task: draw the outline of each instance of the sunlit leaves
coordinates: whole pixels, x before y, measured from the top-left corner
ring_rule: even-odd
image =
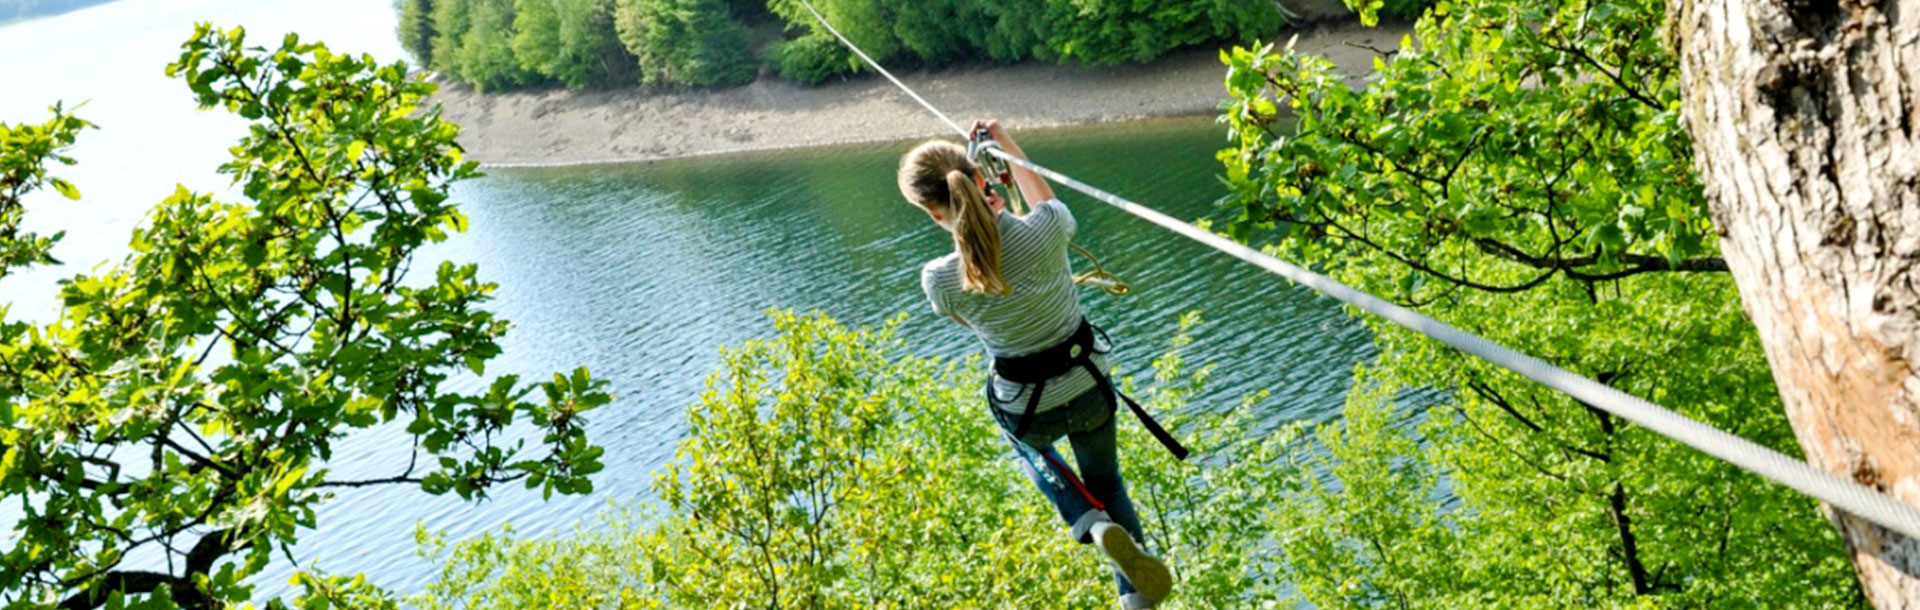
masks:
[[[1231,232],[1359,288],[1416,307],[1446,322],[1789,453],[1796,451],[1761,350],[1720,258],[1691,160],[1691,142],[1678,124],[1677,68],[1660,32],[1664,3],[1645,0],[1493,1],[1439,2],[1359,90],[1325,60],[1282,49],[1239,49],[1225,55],[1232,147],[1218,153],[1238,216]],[[1415,424],[1386,412],[1393,403],[1363,389],[1350,398],[1352,420],[1322,438],[1339,486],[1316,487],[1290,504],[1287,573],[1317,607],[1547,607],[1743,605],[1840,606],[1858,601],[1840,545],[1811,501],[1394,324],[1368,317],[1382,355],[1363,378],[1387,386],[1444,390]],[[1456,504],[1435,508],[1417,500],[1448,497]]]
[[[1506,289],[1552,274],[1589,282],[1630,273],[1717,268],[1701,191],[1692,171],[1690,140],[1677,123],[1677,72],[1671,54],[1659,45],[1660,2],[1606,1],[1567,3],[1444,3],[1416,28],[1420,43],[1394,50],[1367,88],[1351,92],[1326,60],[1290,52],[1239,51],[1227,57],[1232,104],[1227,115],[1239,152],[1224,157],[1251,229],[1275,223],[1304,225],[1342,248],[1387,252],[1437,277],[1457,280],[1433,290],[1458,286]],[[1500,272],[1467,278],[1430,252],[1450,241],[1497,262]],[[1655,217],[1635,213],[1635,209],[1673,210]],[[1297,116],[1297,129],[1280,127],[1290,116]]]
[[[0,124],[0,278],[19,267],[56,262],[49,253],[61,235],[42,236],[20,229],[25,212],[21,197],[44,186],[50,186],[67,199],[80,199],[79,189],[65,179],[47,173],[49,163],[71,165],[75,161],[62,153],[75,142],[80,131],[93,127],[91,123],[71,115],[63,106],[57,104],[50,108],[51,118],[40,124]]]
[[[247,46],[243,31],[200,25],[166,73],[185,82],[199,104],[253,120],[222,170],[247,198],[232,203],[178,187],[132,236],[132,255],[116,266],[63,282],[61,319],[49,325],[0,324],[0,400],[7,424],[0,492],[33,495],[15,529],[20,543],[0,557],[0,587],[8,600],[88,606],[116,603],[205,606],[252,597],[247,578],[316,523],[315,506],[342,488],[415,483],[428,492],[480,499],[498,484],[524,481],[549,493],[588,493],[603,451],[585,438],[586,414],[611,400],[582,367],[550,383],[524,384],[512,376],[497,378],[480,394],[462,394],[443,385],[457,376],[481,374],[509,326],[484,308],[494,289],[473,266],[443,261],[427,279],[411,274],[418,250],[467,227],[447,192],[452,183],[478,175],[453,142],[458,129],[422,107],[433,86],[407,74],[404,66],[339,53],[289,34],[273,49]],[[37,137],[29,129],[9,128],[4,169],[20,168],[7,201],[40,184],[40,166],[84,124],[57,114]],[[336,441],[347,434],[392,434],[416,447],[413,459],[348,478],[328,468]],[[307,574],[294,583],[307,590],[298,607],[364,607],[385,597],[363,578]],[[132,578],[122,560],[136,552],[166,556],[168,572]],[[72,193],[72,185],[47,181],[57,192]]]
[[[687,436],[655,482],[662,504],[637,514],[624,511],[569,536],[531,539],[508,531],[449,545],[437,535],[421,534],[425,554],[439,566],[438,578],[413,602],[430,609],[516,607],[726,608],[1102,607],[1112,603],[1112,581],[1096,552],[1068,541],[1052,508],[1009,463],[1009,448],[983,409],[978,362],[943,363],[906,354],[891,322],[879,329],[850,329],[817,314],[774,313],[775,336],[727,349],[703,396],[687,412]],[[1260,429],[1255,397],[1224,414],[1187,405],[1203,389],[1209,367],[1190,367],[1181,354],[1199,317],[1188,315],[1170,351],[1153,362],[1154,381],[1141,395],[1198,450],[1192,464],[1175,461],[1136,424],[1117,421],[1128,484],[1153,545],[1168,557],[1181,582],[1167,608],[1262,607],[1280,601],[1285,585],[1271,573],[1269,525],[1283,493],[1305,486],[1292,458],[1299,428]]]

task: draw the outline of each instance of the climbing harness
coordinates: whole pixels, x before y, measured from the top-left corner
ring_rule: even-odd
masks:
[[[1050,380],[1079,368],[1090,374],[1107,399],[1110,411],[1117,411],[1118,404],[1123,401],[1142,424],[1176,459],[1184,460],[1190,452],[1132,398],[1117,390],[1110,379],[1092,360],[1093,355],[1107,353],[1099,349],[1094,339],[1097,332],[1105,343],[1111,344],[1102,331],[1083,318],[1074,332],[1065,340],[1051,347],[1023,356],[993,358],[992,366],[994,373],[1004,379],[1029,386],[1028,398],[1011,434],[1017,439],[1023,437]],[[1005,401],[994,395],[990,383],[987,388],[991,404]]]
[[[1017,214],[1023,216],[1029,212],[1028,204],[1015,184],[1010,167],[999,155],[1004,154],[1004,150],[985,127],[975,131],[968,140],[967,155],[985,175],[994,176],[994,181],[1012,210]],[[1076,285],[1096,287],[1113,296],[1125,296],[1131,292],[1130,284],[1107,271],[1096,256],[1076,242],[1069,242],[1069,247],[1073,252],[1086,259],[1095,269],[1073,275],[1072,280]]]
[[[1913,539],[1920,539],[1920,507],[1909,505],[1851,480],[1840,478],[1773,450],[1499,344],[1343,284],[1260,251],[1005,152],[988,149],[987,153],[1238,259],[1485,360],[1564,393],[1591,407],[1606,411],[1714,457],[1781,484]],[[808,0],[800,0],[818,21],[860,58],[963,137],[968,134],[957,123],[910,88],[840,33]]]

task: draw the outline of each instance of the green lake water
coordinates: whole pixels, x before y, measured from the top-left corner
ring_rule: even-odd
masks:
[[[818,309],[849,324],[875,324],[905,311],[902,333],[919,355],[960,358],[980,350],[972,336],[928,310],[917,283],[919,265],[951,249],[950,239],[899,198],[892,179],[897,156],[912,143],[900,142],[687,159],[647,164],[497,170],[456,190],[473,229],[434,250],[434,256],[479,263],[483,278],[500,284],[493,310],[516,324],[489,373],[544,374],[584,364],[620,398],[589,416],[593,438],[608,450],[593,495],[542,502],[538,494],[510,488],[477,505],[400,488],[348,490],[322,509],[317,530],[304,533],[297,553],[333,572],[364,572],[401,591],[416,590],[432,576],[413,550],[415,524],[460,538],[512,524],[522,534],[562,534],[614,501],[646,500],[653,476],[683,434],[682,410],[699,394],[722,346],[769,335],[768,308]],[[175,183],[226,193],[213,169],[241,128],[235,120],[193,112],[185,87],[157,75],[193,18],[257,19],[256,29],[296,28],[323,39],[333,35],[382,57],[394,57],[391,9],[385,0],[344,2],[325,10],[293,2],[127,0],[62,16],[0,28],[0,70],[27,77],[0,102],[0,121],[37,121],[51,100],[93,98],[88,117],[102,123],[75,151],[83,165],[67,173],[89,196],[79,204],[34,199],[36,229],[68,229],[70,241],[55,252],[70,264],[0,283],[0,298],[28,318],[48,315],[51,280],[124,255],[127,232]],[[1145,377],[1188,309],[1204,313],[1188,361],[1218,365],[1212,385],[1191,408],[1225,410],[1256,389],[1273,391],[1258,407],[1268,422],[1328,418],[1338,410],[1354,363],[1372,355],[1366,331],[1327,300],[1084,197],[1061,190],[1079,220],[1081,241],[1136,287],[1122,299],[1083,289],[1092,316],[1119,342],[1118,373]],[[1212,204],[1221,193],[1213,153],[1226,142],[1220,127],[1205,117],[1015,133],[1039,162],[1182,218],[1227,217]],[[410,453],[404,435],[377,429],[342,441],[333,467],[344,476],[390,474]],[[277,593],[291,567],[278,560],[259,579],[264,594]],[[53,42],[100,31],[104,46],[62,46]],[[15,498],[0,506],[0,520],[19,508]]]

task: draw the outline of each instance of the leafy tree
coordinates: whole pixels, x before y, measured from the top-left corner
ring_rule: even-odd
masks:
[[[523,70],[536,73],[546,73],[541,69],[562,64],[564,54],[559,35],[560,16],[553,0],[515,0],[512,33],[510,45],[517,60]]]
[[[461,78],[483,92],[490,89],[508,89],[535,83],[538,79],[537,74],[523,67],[515,55],[512,45],[515,0],[465,0],[464,5],[468,11],[466,27],[457,35],[457,43],[447,67]]]
[[[688,434],[676,456],[655,481],[662,503],[656,512],[619,512],[604,523],[558,540],[527,540],[508,532],[450,546],[433,535],[422,538],[441,575],[415,603],[429,609],[568,606],[842,608],[903,607],[1099,607],[1111,603],[1112,584],[1098,555],[1066,540],[1051,507],[1008,464],[1009,447],[980,408],[978,362],[948,363],[905,355],[891,324],[879,329],[849,329],[819,315],[776,314],[777,336],[728,349],[704,396],[688,410]],[[1245,607],[1278,598],[1279,584],[1261,572],[1269,492],[1299,479],[1287,456],[1296,428],[1254,438],[1252,408],[1243,407],[1190,428],[1209,466],[1204,478],[1172,460],[1139,427],[1121,424],[1130,488],[1145,512],[1150,536],[1167,551],[1182,583],[1169,608]],[[1207,370],[1189,371],[1179,356],[1185,333],[1155,365],[1155,383],[1148,397],[1157,409],[1176,408],[1204,385]]]
[[[615,34],[612,18],[613,0],[516,0],[514,31],[511,46],[522,69],[563,83],[573,89],[614,84],[631,74],[635,60],[624,48]]]
[[[881,0],[880,5],[888,16],[890,32],[903,49],[928,64],[940,65],[962,60],[979,53],[993,34],[996,21],[987,3],[970,0]]]
[[[620,40],[637,61],[642,84],[682,84],[702,87],[745,84],[755,77],[756,67],[747,49],[747,33],[744,27],[730,17],[725,5],[719,0],[616,0],[614,21]]]
[[[1095,64],[1148,61],[1173,49],[1215,40],[1254,41],[1278,32],[1283,20],[1276,3],[1232,0],[1146,3],[1105,0],[1050,0],[1046,3],[1044,45],[1035,55],[1043,59],[1071,60]]]
[[[432,0],[429,13],[432,33],[427,53],[423,58],[429,67],[459,78],[455,58],[472,21],[470,13],[473,0]]]
[[[1679,125],[1675,62],[1659,32],[1663,4],[1652,0],[1463,1],[1437,3],[1392,57],[1376,62],[1377,80],[1355,92],[1327,61],[1286,51],[1238,49],[1226,57],[1233,147],[1220,153],[1241,217],[1230,229],[1369,292],[1389,296],[1438,318],[1782,451],[1796,450],[1753,329],[1745,320],[1716,244],[1693,165],[1691,141]],[[1363,463],[1344,491],[1320,493],[1288,520],[1319,539],[1289,546],[1287,572],[1320,607],[1506,605],[1536,607],[1657,605],[1818,606],[1859,604],[1837,537],[1822,526],[1815,502],[1389,323],[1370,319],[1383,355],[1370,376],[1397,386],[1442,388],[1450,395],[1429,413],[1419,450],[1356,421],[1344,437],[1371,450],[1333,454],[1336,466],[1380,450],[1412,463],[1391,476]],[[1426,496],[1436,485],[1418,469],[1432,469],[1460,501],[1447,512],[1385,499]],[[1439,522],[1468,536],[1459,545],[1430,530]],[[1433,545],[1393,545],[1407,537],[1433,537]]]
[[[813,3],[840,30],[881,63],[910,58],[933,66],[971,57],[983,57],[1004,62],[1034,58],[1102,64],[1150,60],[1176,48],[1217,40],[1251,40],[1277,32],[1283,21],[1277,5],[1269,2],[1192,1],[1035,0],[1020,2],[865,0],[824,0]],[[803,33],[769,53],[780,73],[804,82],[816,82],[834,74],[863,70],[857,58],[824,44],[832,39],[798,0],[769,0],[769,8],[786,20],[790,29]]]
[[[583,368],[538,385],[501,375],[471,395],[442,386],[451,376],[482,375],[508,325],[483,308],[494,286],[478,280],[475,266],[442,262],[429,278],[408,274],[418,249],[466,226],[447,189],[477,173],[453,142],[458,129],[419,105],[434,87],[407,75],[403,65],[338,54],[289,34],[275,50],[246,46],[242,29],[221,31],[202,24],[166,72],[186,83],[202,107],[218,106],[254,122],[221,171],[235,179],[249,202],[227,202],[182,188],[162,202],[132,238],[133,255],[105,272],[64,281],[60,319],[46,325],[0,324],[0,494],[26,499],[15,545],[0,556],[0,590],[11,605],[97,608],[144,600],[157,607],[211,608],[251,598],[246,579],[315,524],[315,506],[341,488],[413,484],[430,493],[482,499],[493,486],[514,481],[552,493],[589,492],[601,451],[584,436],[582,413],[610,400]],[[5,218],[18,218],[18,195],[45,182],[70,195],[72,189],[41,171],[83,123],[58,113],[45,127],[8,127],[0,168],[6,170]],[[416,459],[390,473],[367,478],[341,478],[328,468],[336,439],[372,428],[409,435]],[[313,607],[391,604],[364,577],[300,575]],[[6,250],[23,262],[44,261],[46,241],[8,230]],[[166,559],[129,563],[138,554]]]
[[[414,57],[421,67],[431,67],[433,63],[433,40],[436,36],[433,19],[433,0],[396,0],[396,8],[399,14],[396,34],[403,48]]]
[[[845,49],[799,0],[766,0],[769,10],[784,20],[789,30],[802,33],[793,40],[783,42],[769,52],[775,67],[784,76],[807,83],[816,83],[832,76],[865,70],[863,62]],[[877,61],[890,63],[901,54],[902,46],[887,21],[888,15],[882,0],[822,0],[812,2],[813,6],[844,35]]]
[[[817,84],[835,76],[852,71],[846,61],[858,61],[831,33],[815,32],[794,39],[777,42],[767,49],[767,61],[782,76],[806,84]]]
[[[521,86],[552,77],[574,88],[624,80],[627,74],[613,69],[621,59],[638,67],[641,83],[725,86],[750,82],[759,68],[741,19],[783,21],[792,37],[767,47],[764,60],[783,76],[811,84],[865,68],[820,25],[800,0],[442,0],[431,5],[432,19],[416,25],[410,15],[426,13],[428,0],[402,1],[402,38],[428,40],[415,55],[432,58],[435,68],[487,90]],[[971,0],[818,0],[813,4],[852,40],[879,61],[938,65],[978,58],[1001,62],[1041,59],[1101,63],[1149,60],[1175,48],[1216,40],[1248,40],[1275,33],[1283,20],[1276,4],[1260,2],[1165,0],[1122,2],[1110,0],[1030,0],[1014,2]],[[617,38],[632,58],[615,51],[610,41]],[[515,61],[506,64],[502,36]]]
[[[21,230],[25,211],[20,199],[28,193],[49,185],[68,199],[80,199],[79,190],[69,182],[46,172],[49,161],[70,166],[75,161],[61,153],[75,141],[81,130],[93,127],[91,123],[73,116],[57,104],[50,109],[53,116],[45,123],[38,125],[8,125],[0,122],[0,278],[12,270],[32,265],[58,263],[51,255],[51,248],[63,235],[43,236]],[[4,319],[4,309],[0,309],[0,319]]]

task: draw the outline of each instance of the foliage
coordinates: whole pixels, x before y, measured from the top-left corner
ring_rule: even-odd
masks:
[[[1357,92],[1323,60],[1271,48],[1223,53],[1231,102],[1225,116],[1236,144],[1220,154],[1240,217],[1230,230],[1360,288],[1421,309],[1436,318],[1782,451],[1796,451],[1762,352],[1719,255],[1678,113],[1675,64],[1659,33],[1663,4],[1652,0],[1465,1],[1439,2],[1393,55],[1376,63],[1376,78]],[[1341,492],[1321,490],[1290,519],[1306,539],[1289,542],[1287,573],[1319,607],[1507,605],[1530,607],[1769,605],[1797,607],[1859,604],[1840,544],[1813,501],[1384,321],[1370,319],[1383,355],[1370,376],[1392,386],[1442,388],[1451,395],[1429,413],[1418,450],[1360,419],[1348,425],[1344,442],[1366,450],[1334,451],[1334,469],[1353,473]],[[1438,490],[1436,476],[1459,502],[1443,514],[1414,501]],[[1458,530],[1471,543],[1453,543],[1436,526]],[[1377,463],[1376,451],[1403,461]],[[1387,546],[1410,538],[1432,544]]]
[[[1269,2],[1205,1],[1032,0],[1012,3],[965,0],[910,2],[903,0],[820,0],[813,4],[856,44],[882,63],[906,57],[932,66],[977,56],[1005,62],[1032,58],[1102,64],[1150,60],[1176,48],[1218,40],[1251,41],[1277,32],[1283,21],[1277,5]],[[863,69],[853,57],[843,61],[822,44],[785,45],[776,65],[784,76],[811,83],[830,75],[816,71],[822,65],[842,66],[836,73]],[[799,0],[769,0],[769,8],[786,20],[790,30],[803,32],[799,40],[828,35]],[[814,57],[800,56],[808,50],[828,54]],[[789,72],[787,66],[809,68],[806,72]]]
[[[511,48],[522,69],[559,81],[574,89],[619,84],[632,78],[634,60],[615,34],[613,23],[613,0],[515,0],[516,14]]]
[[[610,21],[605,0],[400,0],[402,44],[417,45],[425,30],[433,42],[413,52],[434,68],[487,90],[539,83],[538,74],[576,88],[625,83],[624,74],[605,70],[615,59],[605,43],[615,35],[638,61],[640,80],[647,84],[736,85],[753,80],[761,60],[752,55],[748,33],[738,20],[772,15],[785,25],[790,37],[768,46],[763,60],[782,76],[808,84],[865,69],[862,64],[825,30],[799,0],[615,0]],[[1180,47],[1222,40],[1250,41],[1276,33],[1284,20],[1275,3],[1228,0],[1023,0],[1009,3],[978,0],[813,0],[813,4],[846,35],[878,61],[940,65],[973,59],[1007,62],[1035,59],[1103,64],[1148,60]],[[410,17],[432,3],[432,23],[416,26]],[[577,43],[563,42],[569,26]],[[511,44],[502,45],[503,32],[511,32]]]
[[[401,45],[416,61],[419,66],[433,66],[433,41],[436,36],[434,26],[433,0],[396,0],[396,9],[398,16],[396,35]]]
[[[550,493],[588,493],[601,449],[587,442],[581,414],[610,400],[583,368],[538,385],[501,375],[470,395],[442,386],[451,376],[482,375],[508,325],[483,308],[495,286],[478,280],[475,266],[443,262],[427,279],[408,274],[417,250],[466,227],[447,189],[476,173],[453,142],[458,129],[419,105],[433,89],[397,64],[382,65],[287,36],[276,50],[246,46],[242,29],[221,31],[202,24],[166,73],[185,82],[203,108],[220,107],[253,122],[223,167],[250,202],[227,202],[179,188],[132,237],[133,254],[118,266],[63,282],[61,317],[47,325],[0,324],[0,494],[27,499],[15,530],[19,542],[0,556],[0,593],[13,604],[93,607],[131,602],[205,608],[251,598],[246,579],[315,524],[315,506],[341,488],[413,484],[430,493],[482,499],[494,485],[517,481]],[[344,479],[328,469],[335,441],[348,434],[406,434],[417,458],[386,476]],[[3,154],[8,170],[53,161],[81,123],[57,114],[43,130],[12,128]],[[306,574],[300,577],[308,607],[357,606],[384,596],[362,578]]]
[[[441,565],[440,577],[417,602],[427,608],[543,606],[853,608],[886,607],[1097,607],[1111,603],[1111,580],[1096,553],[1070,542],[1048,503],[1008,464],[1010,452],[979,401],[979,363],[950,364],[903,355],[892,324],[877,330],[850,330],[818,315],[775,314],[779,336],[728,350],[704,397],[688,411],[689,432],[675,459],[656,480],[662,503],[637,522],[632,511],[617,513],[608,523],[555,540],[487,536],[451,547],[428,536],[428,555]],[[1296,429],[1253,437],[1251,400],[1233,414],[1186,427],[1207,464],[1202,474],[1174,462],[1137,426],[1121,421],[1123,461],[1151,538],[1165,549],[1182,582],[1169,608],[1237,607],[1277,598],[1279,584],[1261,572],[1268,493],[1298,479],[1286,456]],[[1156,380],[1148,400],[1163,413],[1180,406],[1205,382],[1206,370],[1188,372],[1179,354],[1185,335],[1155,364]]]
[[[21,200],[25,194],[49,185],[67,199],[79,200],[80,192],[70,182],[47,173],[48,161],[70,166],[75,161],[61,153],[75,142],[80,130],[92,127],[91,123],[73,116],[60,106],[56,105],[50,109],[52,116],[47,122],[37,125],[8,125],[0,122],[0,278],[12,270],[32,265],[58,263],[51,255],[51,248],[63,235],[42,236],[20,229],[25,213]],[[4,319],[4,310],[0,308],[0,319]]]
[[[1379,3],[1373,8],[1380,14],[1396,19],[1413,20],[1421,16],[1424,11],[1435,4],[1435,0],[1374,0]]]
[[[539,80],[537,74],[523,67],[521,61],[513,55],[512,36],[515,19],[515,0],[436,0],[432,7],[434,39],[431,47],[432,67],[473,85],[478,90],[509,89],[534,83]]]
[[[429,11],[428,29],[430,33],[428,53],[419,56],[427,67],[460,78],[454,60],[471,25],[470,0],[433,0],[426,7]]]
[[[773,57],[775,67],[784,76],[810,85],[833,76],[864,70],[864,64],[844,47],[813,15],[800,0],[767,0],[768,9],[784,21],[789,31],[801,33],[792,42],[782,43]],[[889,11],[883,0],[814,0],[812,5],[844,35],[877,61],[889,64],[901,55],[904,47],[889,25]],[[907,14],[938,9],[942,5],[935,3]],[[793,67],[804,68],[805,72],[787,72]],[[959,31],[956,23],[949,23],[948,27]]]
[[[1276,3],[1221,0],[1156,4],[1118,1],[1054,0],[1046,3],[1045,47],[1035,53],[1043,58],[1055,58],[1098,64],[1147,61],[1173,49],[1216,40],[1252,41],[1277,32],[1283,22]]]
[[[768,48],[767,61],[780,74],[790,79],[808,84],[817,84],[848,71],[847,61],[858,61],[835,37],[825,33],[813,33],[793,39],[777,42]]]
[[[638,61],[640,80],[643,84],[676,83],[697,86],[719,86],[745,84],[754,78],[757,69],[747,50],[747,31],[730,16],[722,0],[616,0],[614,24],[621,42]]]

